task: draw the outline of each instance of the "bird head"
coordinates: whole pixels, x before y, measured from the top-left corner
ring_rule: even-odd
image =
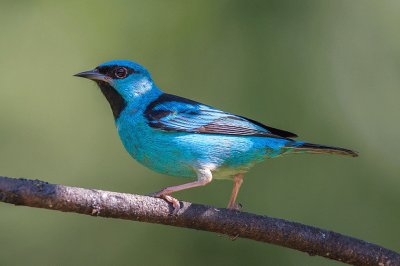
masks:
[[[153,82],[150,74],[144,67],[137,63],[125,60],[115,60],[113,61],[105,62],[92,70],[81,72],[75,75],[75,76],[89,79],[95,81],[98,85],[110,104],[115,118],[117,118],[127,103],[139,97],[149,91],[153,88]]]

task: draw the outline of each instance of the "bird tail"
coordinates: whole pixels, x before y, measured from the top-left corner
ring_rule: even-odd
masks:
[[[358,153],[354,151],[348,149],[337,147],[323,145],[308,143],[301,143],[300,145],[292,147],[292,148],[289,153],[295,154],[298,153],[320,154],[332,154],[356,157],[358,156]]]

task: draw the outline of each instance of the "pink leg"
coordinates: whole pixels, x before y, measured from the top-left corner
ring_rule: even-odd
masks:
[[[243,182],[244,173],[239,173],[234,176],[233,183],[234,181],[233,188],[232,192],[228,205],[227,209],[240,210],[240,205],[236,203],[236,199],[241,185]]]
[[[212,181],[212,174],[210,170],[206,170],[200,169],[201,170],[197,170],[197,179],[196,181],[180,185],[168,187],[161,190],[161,191],[151,194],[151,196],[161,198],[167,201],[173,205],[174,209],[173,214],[177,214],[180,208],[180,205],[178,200],[171,196],[171,194],[175,192],[192,188],[200,186],[204,186]]]

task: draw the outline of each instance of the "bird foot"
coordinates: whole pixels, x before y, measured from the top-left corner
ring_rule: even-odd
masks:
[[[174,209],[172,213],[172,215],[177,215],[180,209],[180,204],[179,200],[178,200],[170,195],[166,194],[163,194],[164,191],[163,190],[161,191],[149,194],[149,196],[163,199],[169,203],[171,203]]]
[[[233,202],[235,203],[229,203],[227,207],[229,209],[239,211],[242,209],[242,205],[239,203]]]
[[[238,233],[237,235],[231,236],[229,236],[229,238],[231,241],[235,241],[240,235]]]

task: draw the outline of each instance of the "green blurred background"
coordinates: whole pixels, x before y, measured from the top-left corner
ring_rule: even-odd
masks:
[[[186,180],[155,174],[131,159],[120,143],[108,104],[94,84],[71,76],[111,59],[130,59],[140,62],[150,70],[157,84],[168,92],[190,98],[297,133],[301,139],[359,150],[361,156],[355,159],[331,156],[292,156],[271,160],[257,166],[247,175],[238,200],[243,204],[245,211],[288,219],[336,231],[376,243],[400,251],[400,168],[399,164],[400,62],[400,1],[176,1],[2,1],[0,5],[0,175],[41,179],[53,183],[115,191],[145,194]],[[333,265],[337,263],[280,247],[239,239],[233,242],[211,233],[128,221],[88,217],[81,215],[0,204],[0,265]],[[210,186],[177,193],[179,199],[223,207],[227,205],[232,183],[225,181],[215,181]]]

